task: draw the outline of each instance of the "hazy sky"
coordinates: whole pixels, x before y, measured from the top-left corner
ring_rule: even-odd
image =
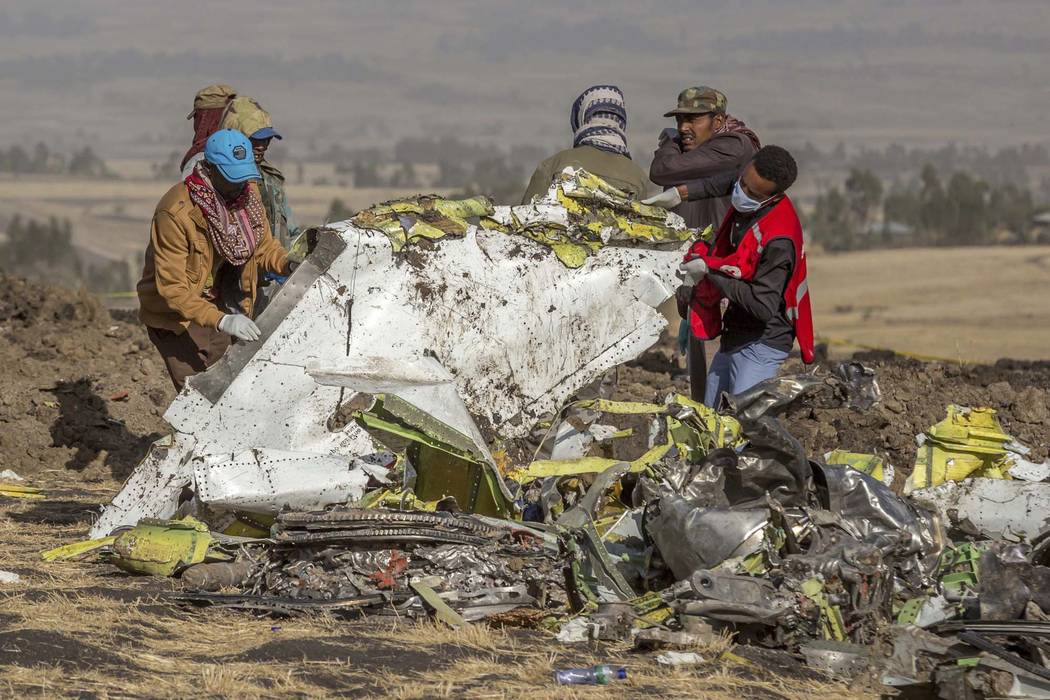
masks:
[[[224,79],[271,110],[289,148],[387,144],[404,135],[450,134],[485,143],[563,146],[568,138],[567,111],[577,92],[595,82],[615,82],[627,93],[632,149],[649,151],[680,88],[710,83],[728,94],[730,111],[755,127],[767,142],[876,145],[894,140],[930,146],[950,141],[991,146],[1050,140],[1044,123],[1050,107],[1045,73],[1050,61],[1050,3],[1046,0],[765,0],[638,2],[403,1],[285,0],[47,2],[40,0],[1,0],[0,5],[0,144],[49,138],[62,145],[84,139],[115,155],[159,154],[186,143],[191,128],[185,118],[197,86]]]

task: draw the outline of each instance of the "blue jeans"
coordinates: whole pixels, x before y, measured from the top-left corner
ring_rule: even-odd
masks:
[[[712,360],[708,374],[704,404],[714,408],[723,392],[733,395],[751,388],[762,381],[775,377],[780,367],[788,356],[789,352],[758,343],[751,343],[728,353],[720,350]]]

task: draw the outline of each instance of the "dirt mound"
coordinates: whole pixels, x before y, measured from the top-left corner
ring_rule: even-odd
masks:
[[[1050,386],[1050,363],[1033,363],[1002,361],[993,366],[922,362],[889,354],[858,353],[854,358],[875,369],[883,397],[883,402],[865,413],[843,407],[831,405],[826,394],[804,399],[788,409],[785,418],[791,430],[815,456],[837,447],[858,452],[871,452],[886,456],[892,465],[910,473],[916,454],[915,436],[945,418],[947,404],[976,407],[985,406],[996,409],[1005,431],[1033,450],[1032,459],[1045,460],[1050,442],[1050,396],[1043,387]]]
[[[911,472],[916,452],[916,435],[945,417],[948,404],[995,407],[1005,430],[1033,450],[1031,458],[1038,462],[1046,458],[1050,442],[1050,377],[1050,363],[1001,360],[994,365],[965,365],[919,361],[884,352],[861,352],[853,358],[874,369],[884,400],[869,411],[861,412],[846,408],[831,388],[803,398],[790,407],[782,418],[814,458],[836,448],[882,455],[904,475]],[[615,399],[661,401],[671,387],[686,393],[689,387],[670,340],[666,340],[619,370]],[[803,372],[803,365],[795,358],[785,365],[784,372]],[[826,376],[834,365],[822,363],[816,370]]]
[[[0,439],[0,465],[26,476],[46,470],[78,469],[88,478],[124,478],[143,456],[147,445],[168,430],[160,416],[174,395],[170,381],[142,326],[133,317],[113,318],[93,296],[0,274]]]

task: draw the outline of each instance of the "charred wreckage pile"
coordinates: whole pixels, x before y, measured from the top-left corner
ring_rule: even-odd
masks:
[[[729,633],[736,641],[785,648],[840,679],[871,671],[887,686],[956,693],[1050,697],[1050,538],[1043,533],[1050,500],[1050,465],[1030,463],[988,409],[949,407],[947,418],[918,437],[916,464],[903,496],[891,491],[892,467],[876,456],[838,451],[813,459],[776,416],[806,393],[829,391],[862,412],[881,398],[872,371],[852,362],[833,373],[781,377],[724,400],[718,412],[673,393],[661,404],[610,401],[589,390],[605,372],[652,346],[666,322],[656,308],[673,295],[681,245],[693,235],[675,215],[640,205],[585,172],[568,170],[544,200],[520,207],[493,207],[484,197],[454,202],[430,196],[389,202],[299,239],[310,254],[260,317],[261,340],[234,347],[217,366],[190,381],[165,414],[174,432],[156,444],[94,526],[91,540],[44,553],[49,560],[96,553],[129,572],[182,577],[184,601],[284,614],[312,611],[433,616],[455,627],[483,619],[550,628],[562,642],[633,639],[645,647],[687,647]]]

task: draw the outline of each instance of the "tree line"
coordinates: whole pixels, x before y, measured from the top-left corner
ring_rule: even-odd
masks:
[[[1043,234],[1032,223],[1035,215],[1050,208],[1044,203],[1040,203],[1028,187],[1013,181],[993,184],[966,171],[956,170],[943,179],[938,168],[928,162],[915,178],[886,187],[881,179],[868,169],[852,168],[841,188],[835,185],[819,195],[814,208],[806,223],[813,240],[829,250],[848,250],[892,246],[933,245],[969,245],[1038,242]]]
[[[45,221],[15,215],[6,227],[6,239],[0,245],[0,269],[14,275],[45,280],[51,283],[68,287],[85,286],[91,291],[99,293],[125,291],[133,288],[131,272],[126,262],[113,260],[87,264],[79,256],[73,242],[73,228],[70,220],[51,217]]]
[[[6,148],[0,148],[0,172],[15,174],[61,174],[91,177],[115,177],[114,173],[110,171],[103,160],[88,145],[67,154],[52,151],[46,143],[38,142],[30,151],[17,144]]]

